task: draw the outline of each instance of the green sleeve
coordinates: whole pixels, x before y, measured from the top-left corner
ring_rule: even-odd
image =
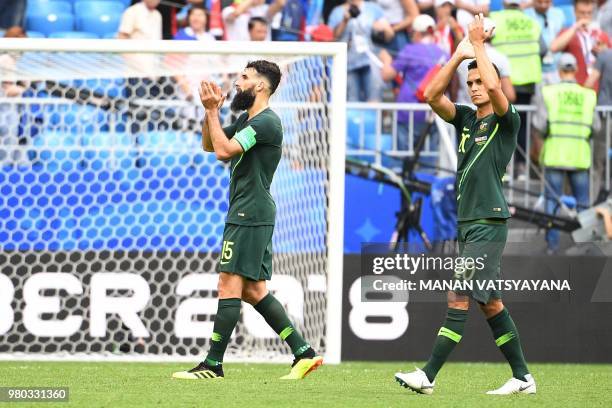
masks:
[[[236,126],[237,128],[236,121],[228,126],[224,127],[223,130],[227,138],[230,139],[233,137],[236,132]]]
[[[234,137],[240,144],[245,152],[247,151],[257,144],[264,145],[276,145],[280,146],[282,138],[282,126],[279,119],[275,116],[271,115],[260,115],[250,120],[249,125],[237,133]]]
[[[238,117],[234,122],[227,126],[223,128],[223,130],[227,138],[229,139],[233,138],[240,124],[241,123],[246,120],[247,115],[248,114],[244,113]]]
[[[256,132],[252,125],[250,125],[243,129],[239,132],[235,134],[234,138],[241,146],[244,152],[248,151],[251,148],[256,145]]]
[[[451,124],[457,129],[457,133],[460,134],[463,128],[464,119],[469,113],[473,112],[473,109],[465,105],[459,104],[455,104],[456,111],[455,116],[452,120],[447,123]]]
[[[514,106],[511,104],[509,104],[507,112],[501,116],[496,115],[498,122],[503,128],[508,130],[511,133],[518,131],[520,124],[520,117]]]

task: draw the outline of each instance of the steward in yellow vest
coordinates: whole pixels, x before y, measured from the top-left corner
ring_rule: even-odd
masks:
[[[560,83],[543,87],[541,100],[536,102],[537,110],[533,119],[534,128],[546,136],[540,156],[540,163],[545,167],[545,190],[547,213],[556,214],[560,207],[560,198],[563,194],[565,179],[568,178],[572,194],[575,198],[578,212],[590,207],[590,177],[588,169],[591,165],[591,152],[590,137],[592,130],[599,128],[599,116],[595,113],[596,99],[595,92],[576,83],[577,61],[572,54],[566,53],[561,55],[558,63]],[[549,253],[556,253],[560,248],[559,230],[549,229],[546,235]]]
[[[592,154],[589,140],[594,122],[594,114],[597,98],[594,90],[583,87],[575,82],[575,71],[564,72],[562,68],[562,82],[557,84],[544,86],[542,92],[547,115],[547,122],[546,137],[540,158],[540,163],[544,166],[572,170],[585,170],[590,168]],[[571,54],[564,54],[563,58],[568,61]]]
[[[500,11],[491,13],[491,18],[495,23],[495,35],[492,41],[492,45],[509,59],[511,67],[513,86],[539,83],[542,78],[540,39],[541,33],[540,27],[535,20],[526,15],[521,9],[516,7],[512,0],[505,3],[509,8]]]
[[[521,0],[504,0],[504,10],[491,13],[490,17],[495,23],[495,34],[491,43],[497,50],[508,58],[511,69],[511,82],[514,87],[516,96],[514,103],[518,105],[531,104],[536,87],[541,82],[542,76],[541,56],[545,55],[545,45],[541,38],[541,29],[537,22],[525,14],[520,7]],[[526,113],[520,112],[521,124],[518,135],[518,144],[524,151],[526,148],[526,130],[527,118]],[[522,155],[515,155],[515,177],[520,177],[528,173]]]

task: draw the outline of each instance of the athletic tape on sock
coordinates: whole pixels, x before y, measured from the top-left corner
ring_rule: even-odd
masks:
[[[438,336],[443,336],[448,338],[456,342],[457,344],[461,339],[462,337],[463,336],[447,328],[443,327],[441,327],[438,333]]]
[[[501,336],[495,340],[496,345],[499,347],[500,347],[510,341],[516,337],[515,333],[511,331]]]

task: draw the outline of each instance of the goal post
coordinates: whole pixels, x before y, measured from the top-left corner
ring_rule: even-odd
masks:
[[[270,189],[278,207],[274,238],[274,273],[270,286],[306,339],[325,356],[326,363],[340,363],[341,354],[345,142],[346,122],[346,45],[341,43],[149,41],[123,40],[3,39],[0,45],[0,245],[0,359],[51,359],[143,361],[193,360],[206,353],[216,308],[216,267],[228,203],[229,167],[202,150],[200,127],[203,116],[196,85],[204,79],[217,81],[226,92],[231,92],[233,81],[249,60],[268,59],[278,63],[284,76],[270,104],[280,117],[284,128],[283,155]],[[241,318],[228,347],[227,361],[289,361],[290,351],[250,305],[243,305]],[[224,124],[233,120],[227,101],[221,114]]]

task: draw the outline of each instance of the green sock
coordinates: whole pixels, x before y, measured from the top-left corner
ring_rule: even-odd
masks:
[[[423,370],[428,377],[429,381],[433,381],[450,354],[461,338],[463,333],[465,323],[468,315],[468,311],[459,309],[449,308],[443,326],[439,331],[430,357]]]
[[[263,316],[265,320],[270,326],[290,347],[294,355],[298,356],[311,347],[303,338],[298,331],[293,325],[289,319],[281,303],[269,292],[262,300],[253,307]]]
[[[524,381],[526,380],[524,376],[529,373],[520,342],[518,331],[508,311],[504,308],[501,312],[487,320],[495,339],[496,344],[500,349],[510,365],[515,378]]]
[[[206,358],[206,362],[211,365],[218,365],[222,363],[224,354],[231,335],[239,319],[240,315],[241,300],[238,298],[229,298],[227,299],[219,299],[218,304],[218,308],[214,323],[213,332],[211,337],[210,348]]]

